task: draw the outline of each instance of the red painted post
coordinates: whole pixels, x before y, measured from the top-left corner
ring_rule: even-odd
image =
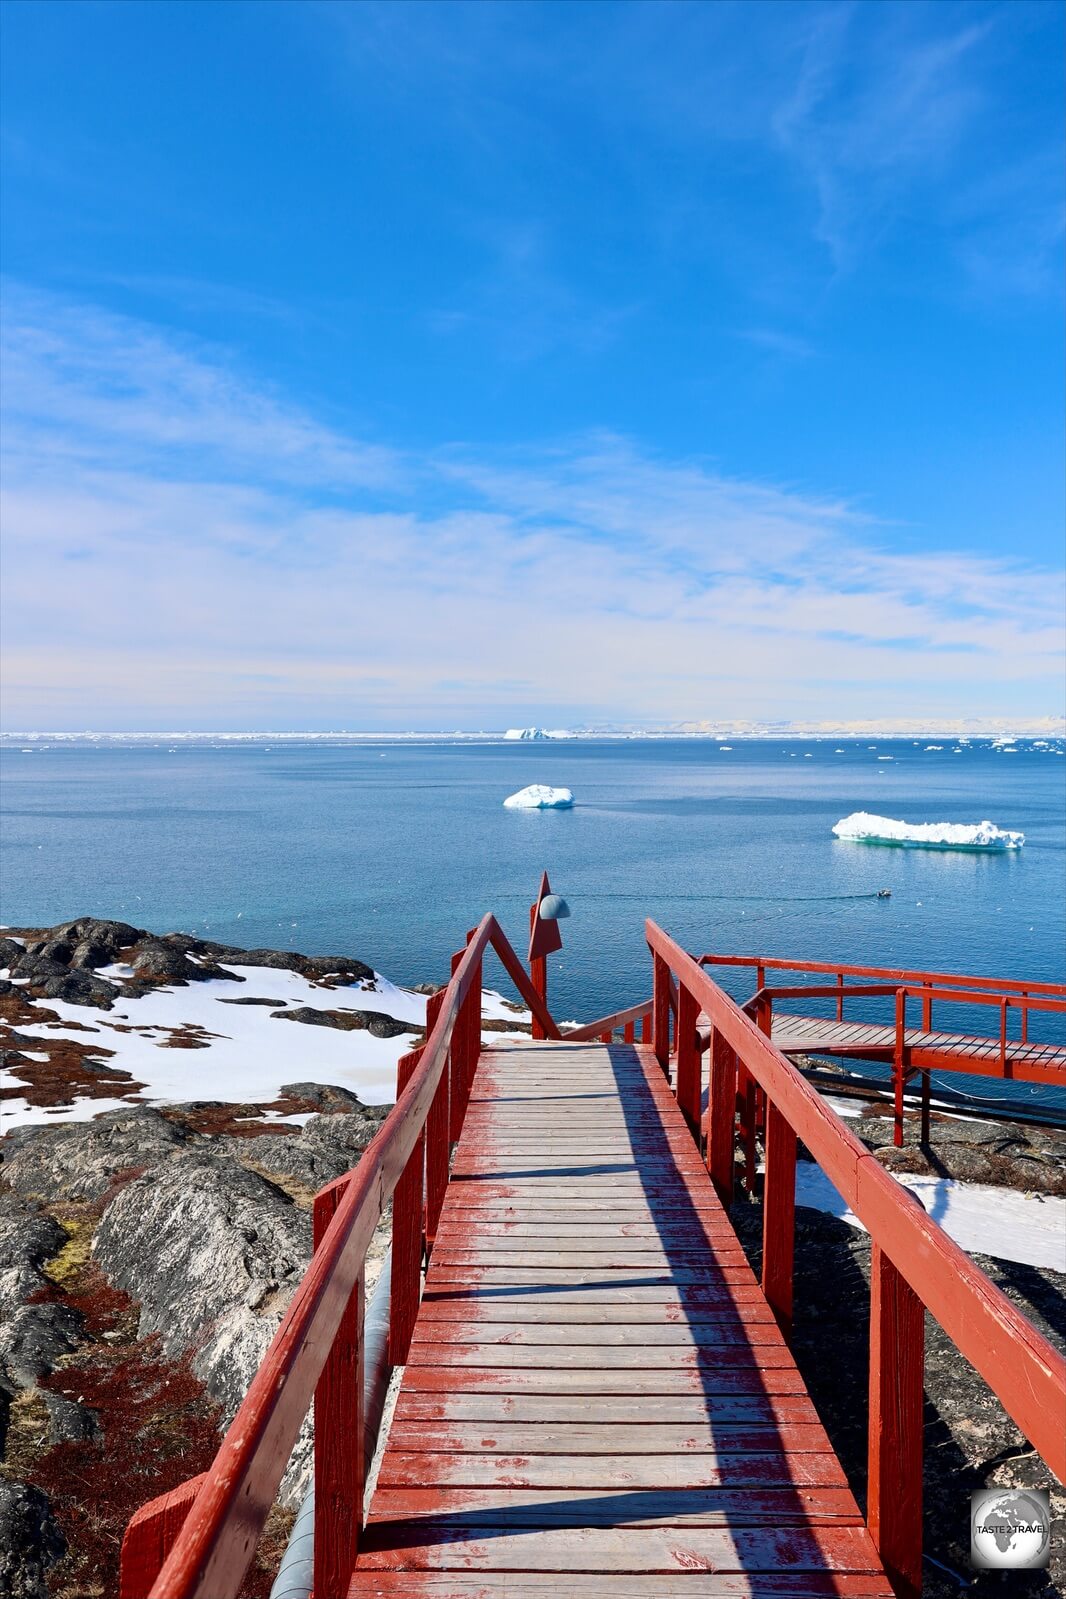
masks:
[[[1028,1042],[1028,1016],[1027,993],[1023,990],[1020,995],[1021,1027],[1020,1036],[1022,1044]]]
[[[641,1018],[640,1033],[641,1044],[649,1044],[652,1040],[652,1015],[650,1011]]]
[[[922,1303],[876,1241],[871,1250],[871,1300],[867,1525],[898,1599],[918,1599],[922,1588],[922,1510],[924,1317]]]
[[[844,974],[839,972],[836,979],[839,992],[836,1003],[836,1019],[838,1023],[842,1023],[844,1014],[844,998],[843,994],[844,982]]]
[[[404,1169],[396,1184],[393,1197],[392,1264],[390,1298],[389,1361],[394,1366],[405,1365],[408,1354],[419,1302],[423,1248],[423,1212],[425,1132],[422,1128]],[[397,1097],[402,1092],[422,1057],[422,1048],[400,1057],[397,1067]]]
[[[449,1097],[450,1141],[453,1145],[458,1142],[461,1133],[465,1108],[463,1089],[463,1070],[462,1017],[460,1012],[454,1023],[449,1050],[448,1072],[449,1078]],[[453,977],[463,959],[463,951],[452,956],[451,972]]]
[[[130,1521],[123,1539],[120,1558],[119,1599],[143,1599],[153,1585],[185,1521],[187,1515],[206,1478],[207,1473],[202,1473],[141,1507]]]
[[[532,984],[538,995],[547,1004],[547,981],[546,958],[542,956],[530,960],[530,976]],[[532,1014],[532,1039],[541,1040],[546,1039],[546,1034],[536,1016]],[[537,920],[537,904],[532,904],[529,910],[530,932],[531,936]]]
[[[624,1042],[628,1044],[634,1044],[636,1035],[635,1030],[635,1023],[631,1020],[625,1024],[623,1036]]]
[[[904,1143],[904,1064],[906,993],[905,989],[898,989],[896,995],[895,1038],[893,1064],[894,1104],[894,1131],[893,1140],[895,1147],[902,1147]]]
[[[1009,999],[1004,995],[1000,1002],[1001,1019],[1000,1024],[1000,1066],[1002,1074],[1007,1076],[1007,1047],[1008,1013]]]
[[[676,1041],[677,1053],[675,1093],[678,1105],[698,1145],[699,1137],[702,1089],[701,1056],[698,1048],[697,1029],[699,1007],[695,997],[683,983],[679,984],[676,1026]]]
[[[658,956],[653,956],[653,1047],[656,1058],[665,1075],[669,1070],[670,1044],[670,975],[667,963]]]
[[[448,1182],[450,1142],[449,1070],[444,1067],[426,1121],[426,1166],[425,1235],[427,1254],[432,1248]],[[444,991],[439,991],[427,1000],[426,1036],[428,1040],[444,1002]]]
[[[923,985],[922,1022],[922,1030],[929,1034],[932,1030],[932,1007],[931,986],[928,982]]]
[[[727,1207],[733,1202],[735,1159],[734,1139],[737,1084],[737,1065],[735,1053],[716,1029],[712,1034],[710,1048],[709,1130],[707,1148],[707,1165],[716,1191],[722,1203]]]
[[[314,1592],[322,1594],[345,1593],[355,1562],[363,1516],[364,1468],[364,1427],[363,1331],[365,1307],[365,1273],[360,1271],[315,1390],[314,1465],[315,1508],[314,1515]],[[316,1196],[313,1209],[313,1244],[318,1249],[346,1190],[333,1185]]]
[[[763,1292],[786,1339],[791,1331],[793,1299],[793,1268],[795,1221],[795,1185],[797,1139],[794,1131],[773,1102],[768,1100],[766,1105],[762,1280]]]

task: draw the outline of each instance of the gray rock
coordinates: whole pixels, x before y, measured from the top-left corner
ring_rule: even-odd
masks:
[[[193,1367],[231,1419],[262,1359],[309,1258],[311,1246],[310,1220],[279,1188],[229,1156],[197,1151],[163,1165],[123,1189],[107,1208],[93,1242],[94,1259],[111,1281],[140,1303],[140,1336],[158,1332],[168,1356],[194,1351]]]
[[[76,945],[87,941],[107,948],[112,958],[121,950],[127,948],[148,935],[143,930],[121,921],[85,917],[63,924],[50,931],[54,937],[63,938]]]
[[[4,1177],[18,1193],[39,1195],[47,1200],[64,1199],[96,1200],[106,1193],[115,1174],[133,1168],[155,1168],[195,1139],[195,1135],[174,1124],[149,1107],[141,1106],[104,1113],[90,1122],[16,1129],[5,1139]]]
[[[51,1444],[94,1440],[102,1435],[98,1413],[78,1402],[46,1389],[42,1392],[49,1419],[48,1439]]]
[[[339,1114],[312,1115],[305,1126],[301,1142],[306,1142],[348,1157],[346,1169],[357,1162],[359,1156],[377,1133],[382,1118],[365,1113],[353,1114]]]
[[[252,1139],[228,1138],[224,1140],[229,1152],[247,1168],[264,1174],[292,1194],[291,1183],[298,1184],[298,1190],[292,1195],[309,1203],[311,1195],[350,1169],[353,1162],[348,1150],[342,1143],[279,1134],[258,1136]]]
[[[301,1006],[290,1010],[273,1013],[273,1018],[348,1031],[368,1030],[374,1037],[385,1039],[419,1031],[413,1024],[400,1022],[384,1013],[362,1010],[320,1010],[313,1007]]]
[[[180,949],[164,940],[145,940],[130,954],[129,962],[134,972],[134,980],[151,981],[179,986],[215,978],[227,978],[238,981],[244,980],[226,971],[211,961],[192,961]]]
[[[365,1107],[357,1095],[342,1086],[305,1082],[282,1085],[279,1095],[303,1100],[316,1104],[325,1109],[347,1110],[354,1112],[364,1111],[368,1114],[377,1114],[379,1107]]]
[[[299,968],[305,975],[320,977],[338,976],[350,982],[370,982],[374,976],[373,968],[360,961],[347,956],[311,956],[297,957],[300,963]]]
[[[87,938],[78,943],[74,949],[69,963],[75,968],[93,969],[113,963],[116,952],[103,943]]]
[[[35,1385],[40,1377],[53,1369],[60,1358],[77,1348],[83,1322],[82,1316],[68,1306],[53,1302],[20,1305],[0,1326],[0,1387],[10,1395]]]
[[[11,937],[0,937],[0,968],[10,969],[21,959],[24,952],[24,946]]]
[[[61,968],[58,972],[45,978],[35,977],[30,986],[33,998],[57,999],[76,1005],[83,1005],[108,1010],[112,1008],[117,991],[114,986],[105,979],[96,977],[84,970]]]
[[[274,999],[263,997],[219,997],[218,1002],[236,1006],[273,1007],[285,1005],[287,1001],[283,999]]]
[[[35,1487],[0,1478],[0,1599],[49,1599],[48,1571],[65,1553],[66,1545],[44,1494]]]
[[[42,1270],[44,1263],[59,1252],[66,1240],[67,1234],[53,1218],[27,1205],[14,1193],[0,1189],[0,1318],[8,1315],[44,1282]]]

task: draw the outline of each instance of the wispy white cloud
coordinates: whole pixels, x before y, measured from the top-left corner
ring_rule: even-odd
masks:
[[[952,551],[900,554],[889,526],[847,500],[796,486],[740,480],[705,460],[663,460],[608,434],[502,454],[455,443],[418,456],[363,444],[255,384],[217,353],[178,345],[146,327],[18,292],[9,299],[8,345],[16,360],[4,436],[6,719],[10,726],[279,725],[498,725],[516,715],[670,721],[715,715],[812,716],[1057,710],[1060,702],[1062,574]]]

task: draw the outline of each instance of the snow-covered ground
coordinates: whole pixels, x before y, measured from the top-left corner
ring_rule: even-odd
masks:
[[[368,1104],[391,1103],[395,1096],[396,1064],[425,1026],[426,996],[398,986],[377,972],[371,983],[325,987],[289,970],[224,963],[234,977],[160,988],[135,1000],[117,996],[113,1010],[105,1011],[52,999],[39,1001],[39,1008],[59,1017],[59,1025],[45,1021],[17,1024],[20,1036],[48,1040],[63,1039],[113,1052],[100,1062],[128,1073],[145,1087],[126,1098],[76,1097],[70,1106],[38,1107],[17,1096],[0,1102],[3,1130],[22,1125],[89,1119],[135,1100],[162,1104],[198,1100],[262,1103],[278,1098],[282,1084],[309,1081],[346,1087]],[[274,1013],[299,1007],[336,1011],[357,1010],[378,1012],[411,1025],[411,1032],[382,1040],[366,1029],[347,1031],[299,1022],[284,1022]],[[509,1005],[499,993],[483,992],[483,1017],[528,1022],[528,1012]],[[129,968],[118,965],[98,969],[95,975],[117,981],[132,974]],[[201,1040],[202,1047],[175,1047],[176,1034]],[[47,1061],[47,1052],[22,1051],[28,1060]],[[233,1004],[251,998],[270,999],[271,1005]],[[10,1072],[5,1087],[19,1086],[17,1076]],[[486,1042],[498,1041],[504,1034],[487,1032]]]
[[[977,1253],[1066,1272],[1066,1199],[1023,1193],[1014,1190],[923,1175],[906,1175],[895,1177],[919,1199],[928,1214],[968,1253]],[[833,1214],[862,1230],[862,1225],[820,1167],[807,1161],[797,1163],[796,1204]]]

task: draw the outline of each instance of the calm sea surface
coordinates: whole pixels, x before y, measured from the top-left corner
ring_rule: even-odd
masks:
[[[38,745],[3,749],[2,920],[10,925],[51,923],[85,913],[122,918],[158,931],[182,929],[232,943],[357,954],[402,983],[444,978],[450,955],[484,910],[493,908],[521,952],[527,935],[527,907],[543,867],[571,905],[564,950],[549,963],[550,1000],[556,1016],[588,1019],[648,995],[651,978],[641,919],[651,914],[688,948],[1063,980],[1066,938],[1066,759],[1023,742],[1015,751],[881,740],[796,742],[622,741],[510,744],[403,743]],[[834,840],[832,823],[860,808],[909,821],[991,821],[1027,834],[1022,852],[988,855],[874,848]],[[571,812],[504,811],[503,797],[533,781],[570,786],[578,802]],[[740,998],[752,988],[750,977],[726,982]]]

